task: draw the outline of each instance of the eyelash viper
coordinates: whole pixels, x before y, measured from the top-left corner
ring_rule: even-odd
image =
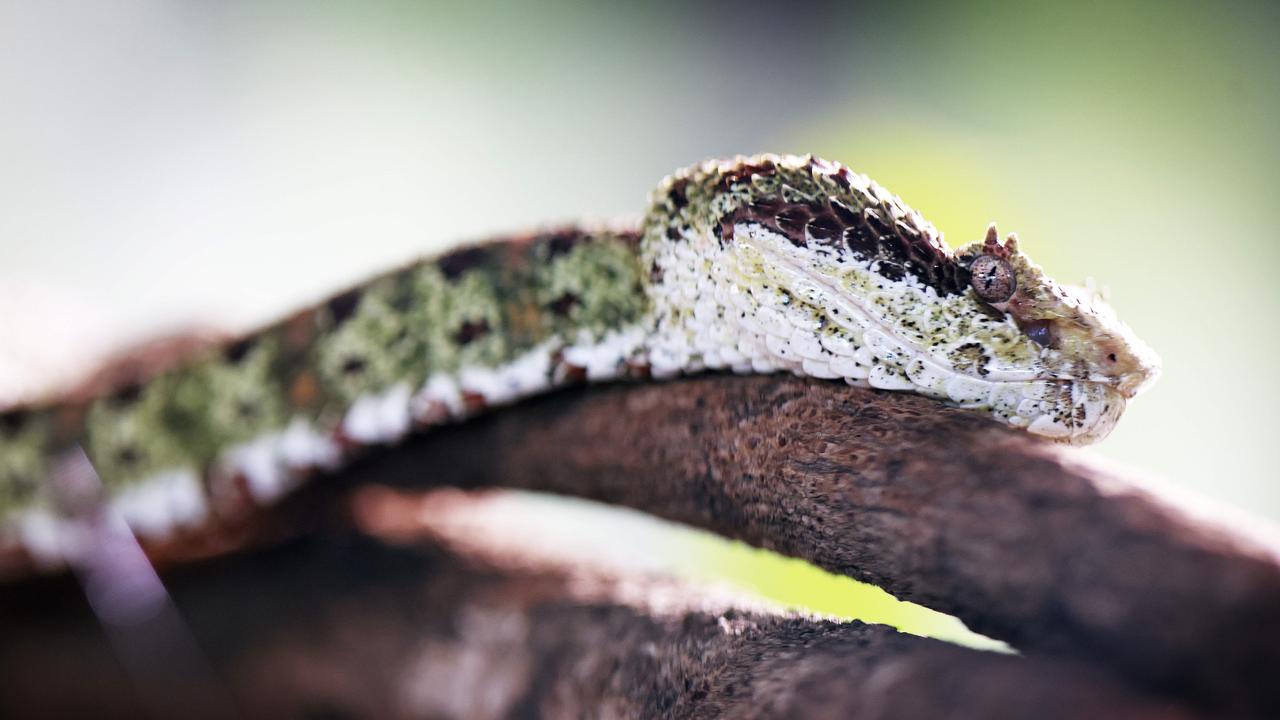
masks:
[[[118,384],[108,392],[77,394],[0,412],[0,546],[17,546],[32,556],[55,556],[65,524],[48,477],[67,448],[83,447],[102,479],[106,499],[140,536],[159,536],[195,524],[235,502],[269,503],[319,469],[334,469],[362,448],[392,442],[414,430],[454,421],[572,382],[669,377],[707,370],[759,373],[781,371],[933,397],[1057,440],[1083,444],[1106,436],[1131,398],[1155,379],[1160,363],[1097,295],[1056,284],[1022,253],[1014,235],[1001,243],[992,225],[984,239],[951,251],[931,225],[876,183],[836,163],[812,157],[760,156],[702,163],[669,176],[652,194],[648,211],[638,226],[574,227],[507,238],[464,248],[388,273],[240,339],[201,350],[160,373]]]

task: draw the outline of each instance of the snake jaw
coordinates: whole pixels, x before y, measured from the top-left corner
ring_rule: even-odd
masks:
[[[1090,444],[1104,439],[1112,430],[1125,410],[1127,403],[1127,396],[1113,387],[1102,384],[1076,381],[1072,383],[1071,395],[1075,421],[1072,434],[1066,441],[1072,444]]]
[[[1031,384],[1040,386],[1044,394],[1051,396],[1046,403],[1041,403],[1034,417],[1021,417],[1014,424],[1025,426],[1029,432],[1072,445],[1083,445],[1098,442],[1110,434],[1127,405],[1126,395],[1107,383],[1073,380]]]

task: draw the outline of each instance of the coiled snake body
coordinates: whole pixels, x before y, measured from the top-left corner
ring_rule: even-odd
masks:
[[[1013,236],[1001,244],[992,226],[985,239],[950,252],[932,226],[878,185],[844,167],[810,157],[761,156],[708,162],[671,175],[654,193],[640,227],[582,227],[504,239],[455,251],[380,277],[248,336],[198,353],[166,370],[95,394],[77,394],[0,413],[0,545],[17,546],[32,557],[56,560],[66,525],[59,494],[48,479],[67,452],[81,446],[102,479],[103,498],[139,535],[155,537],[201,522],[230,502],[271,502],[318,469],[334,469],[361,448],[395,441],[410,431],[461,419],[571,382],[667,377],[710,369],[760,373],[782,371],[928,395],[1052,438],[1083,444],[1106,435],[1130,399],[1157,375],[1157,361],[1098,297],[1057,285],[1021,253]]]

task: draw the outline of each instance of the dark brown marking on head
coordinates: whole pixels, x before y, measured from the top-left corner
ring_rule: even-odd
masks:
[[[897,259],[910,257],[910,249],[906,241],[901,235],[895,234],[888,234],[879,236],[879,240],[882,251],[882,255]]]
[[[872,233],[865,223],[858,222],[843,229],[842,238],[848,251],[861,258],[872,258],[876,256],[878,251],[878,237]]]
[[[980,299],[990,304],[998,304],[1006,302],[1011,299],[1016,291],[1016,276],[1011,264],[1002,257],[984,254],[975,258],[969,267],[970,285]]]
[[[438,267],[446,279],[455,280],[465,272],[482,264],[486,260],[489,251],[484,247],[469,247],[456,250],[442,257],[438,262]]]
[[[905,277],[906,271],[902,265],[892,260],[883,259],[876,263],[875,268],[877,273],[891,281],[897,282],[901,280]]]
[[[775,218],[783,208],[785,204],[782,200],[775,196],[772,197],[758,198],[748,203],[745,209],[747,214],[751,217],[759,219]]]
[[[574,307],[581,303],[579,296],[571,292],[566,292],[551,302],[548,306],[552,313],[560,317],[566,317]]]
[[[809,235],[816,241],[828,244],[840,235],[841,227],[834,215],[825,213],[811,217],[806,229]]]
[[[362,295],[360,289],[352,289],[333,298],[326,304],[334,326],[340,326],[352,317],[358,308]]]
[[[877,207],[865,208],[861,214],[860,218],[869,228],[871,232],[877,236],[886,236],[893,232],[892,228],[886,224],[882,217],[883,210]]]
[[[969,277],[968,270],[960,263],[949,257],[937,266],[937,283],[935,287],[947,288],[950,294],[962,294],[969,284]]]
[[[741,163],[723,172],[716,186],[717,191],[728,191],[734,184],[744,181],[750,180],[753,175],[770,176],[776,173],[777,169],[773,161],[767,158],[757,163]]]
[[[958,294],[963,292],[967,278],[946,250],[931,236],[903,222],[888,224],[884,218],[890,216],[887,208],[875,207],[864,210],[847,198],[830,197],[822,201],[807,203],[787,202],[776,195],[756,199],[728,213],[719,220],[715,228],[721,238],[732,237],[732,229],[736,223],[757,224],[785,237],[794,245],[801,248],[812,242],[839,254],[850,254],[864,261],[877,262],[878,271],[888,279],[896,281],[910,273],[942,294]]]
[[[453,339],[460,345],[466,345],[488,334],[491,329],[487,320],[482,318],[474,321],[469,320],[465,322],[455,331]]]
[[[789,205],[782,208],[775,217],[775,226],[782,231],[792,244],[801,247],[807,247],[807,239],[805,231],[811,217],[810,213],[804,205]]]
[[[837,226],[847,227],[860,225],[860,212],[855,208],[836,198],[830,198],[828,204],[835,217]]]

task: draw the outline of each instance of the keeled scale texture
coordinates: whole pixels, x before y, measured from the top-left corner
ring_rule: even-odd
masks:
[[[0,512],[32,552],[59,555],[58,492],[47,479],[58,454],[78,442],[88,453],[114,505],[135,530],[154,536],[204,519],[212,506],[271,501],[318,468],[335,466],[361,446],[397,440],[411,429],[463,418],[480,410],[586,377],[613,377],[626,369],[622,361],[635,344],[635,327],[647,310],[632,231],[598,228],[550,232],[467,248],[384,275],[250,336],[206,352],[166,372],[81,403],[66,403],[0,413]]]

